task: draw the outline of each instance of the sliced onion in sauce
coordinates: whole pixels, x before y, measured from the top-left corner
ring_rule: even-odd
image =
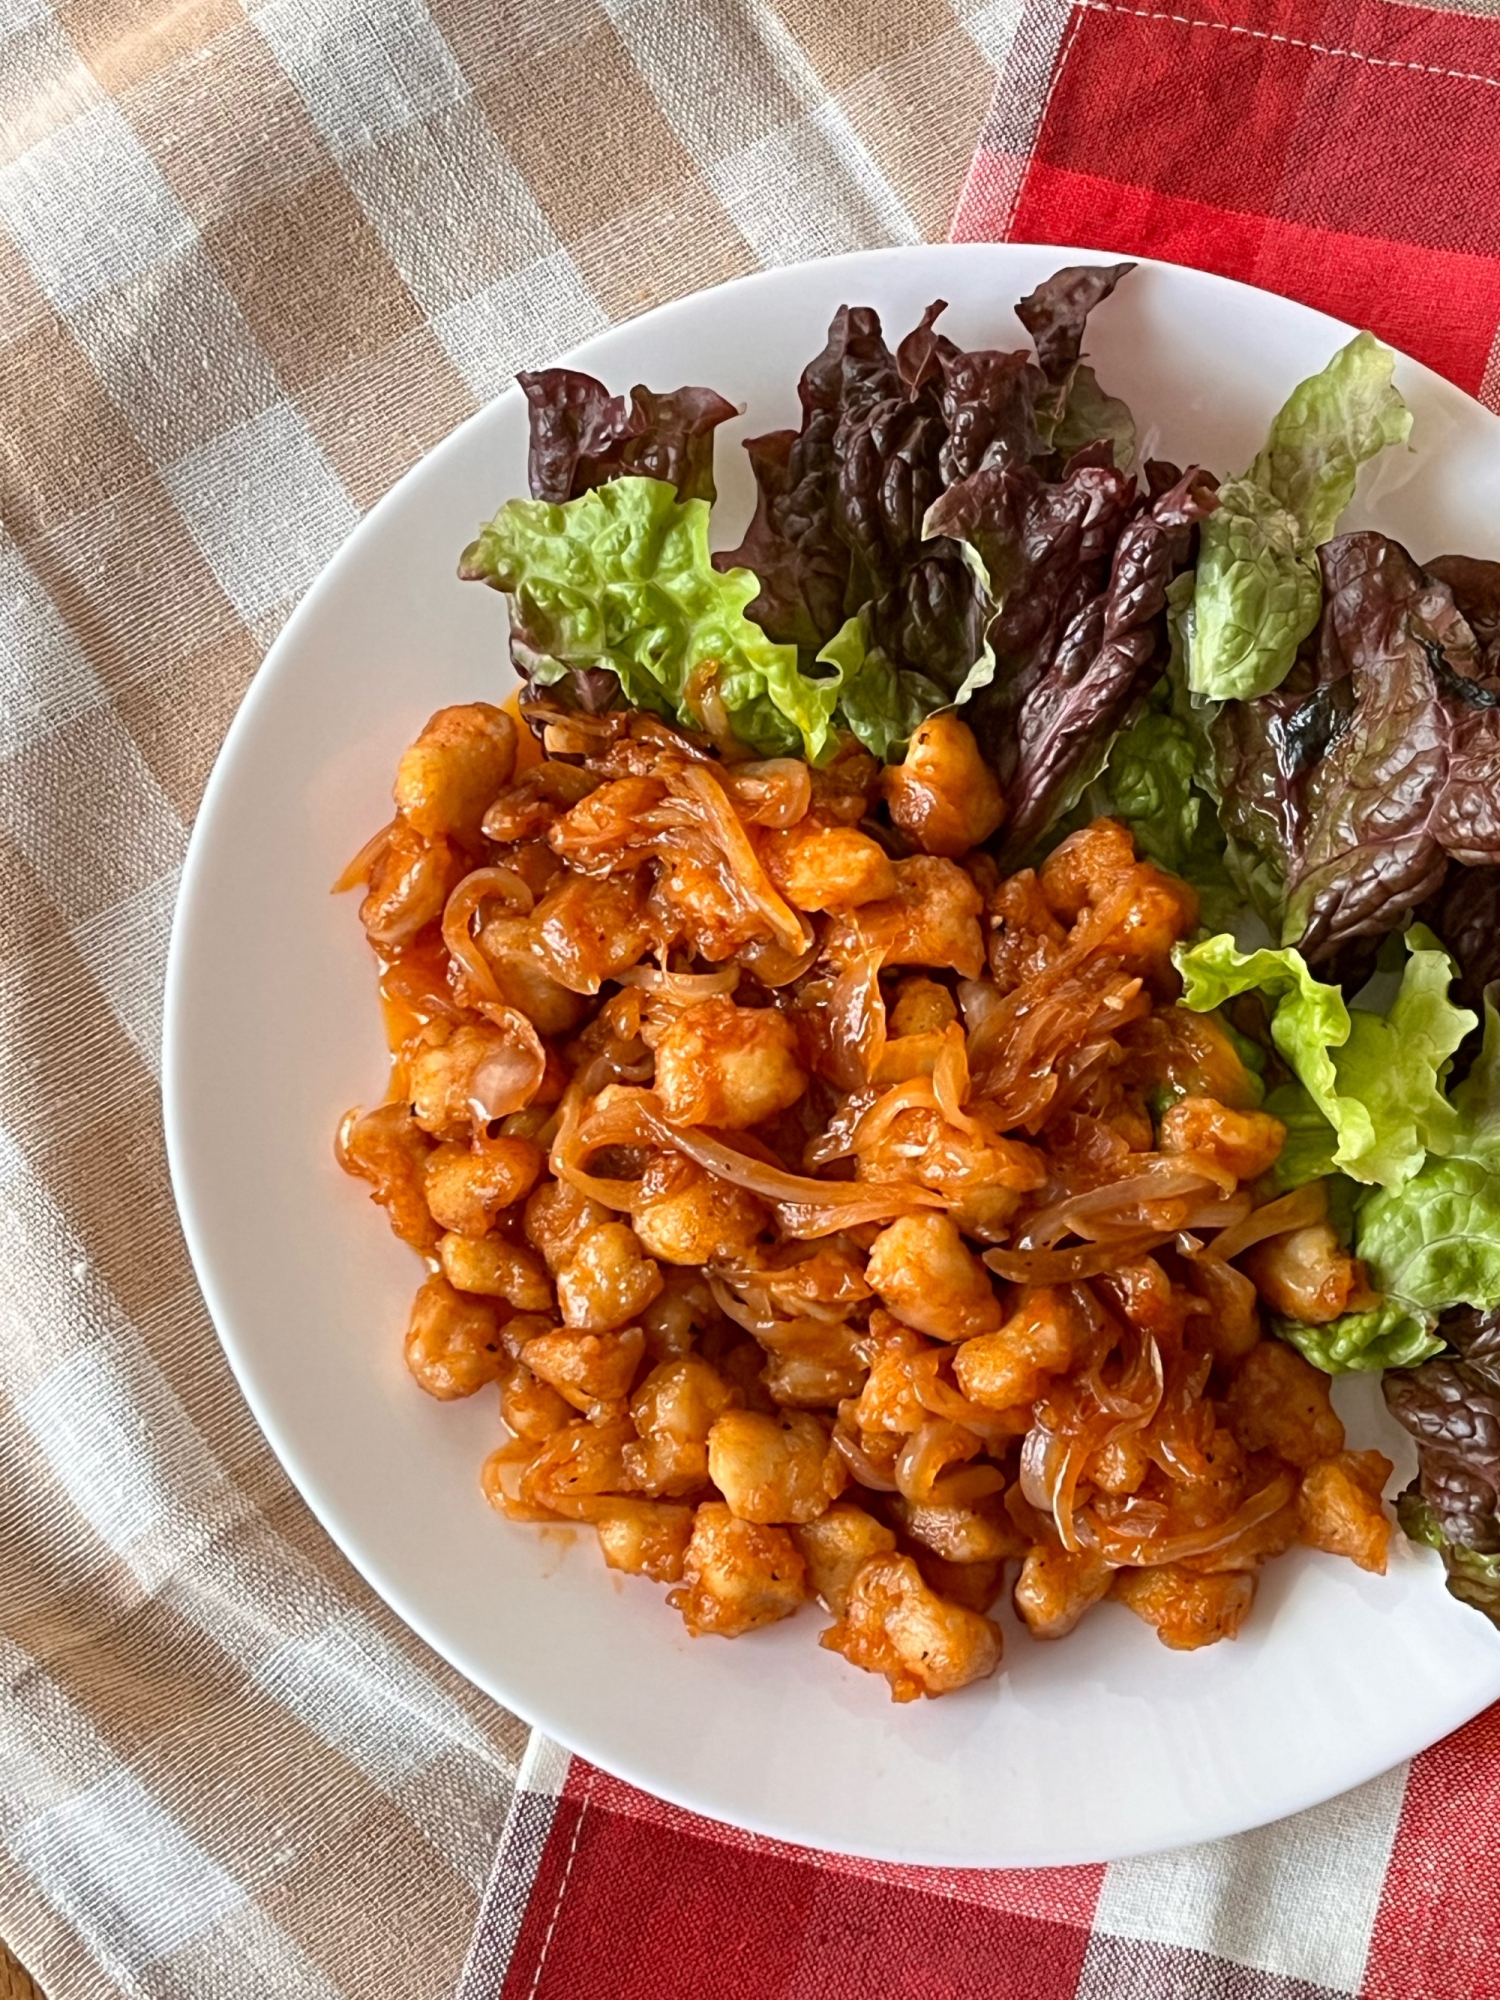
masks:
[[[485,867],[471,871],[454,887],[443,910],[442,933],[444,944],[478,992],[490,1002],[504,1002],[490,965],[471,934],[470,925],[486,900],[500,897],[512,912],[527,917],[535,906],[532,892],[519,873],[504,867]]]
[[[848,1094],[869,1087],[887,1044],[886,1008],[878,977],[884,949],[872,949],[854,954],[833,983],[826,1005],[828,1051],[834,1083]]]
[[[1075,1553],[1082,1545],[1073,1516],[1074,1496],[1085,1464],[1114,1427],[1107,1418],[1099,1417],[1080,1431],[1061,1435],[1038,1421],[1023,1439],[1020,1466],[1020,1483],[1023,1496],[1033,1506],[1051,1518],[1065,1549]]]
[[[1138,1212],[1145,1207],[1187,1196],[1233,1193],[1235,1182],[1232,1175],[1225,1190],[1223,1173],[1199,1163],[1193,1156],[1158,1155],[1148,1167],[1121,1180],[1063,1198],[1031,1216],[1016,1240],[1016,1249],[1050,1249],[1065,1235],[1074,1234],[1098,1238],[1110,1227],[1123,1234],[1133,1234],[1152,1221]],[[1170,1234],[1183,1225],[1175,1216]]]
[[[488,1018],[507,1032],[507,1043],[491,1051],[478,1063],[470,1079],[468,1105],[476,1130],[528,1107],[534,1099],[546,1073],[547,1052],[533,1024],[519,1010],[497,1006],[488,1010]]]
[[[1193,1426],[1212,1367],[1212,1355],[1203,1354],[1177,1377],[1163,1399],[1163,1407],[1153,1437],[1168,1475],[1185,1482],[1198,1481],[1211,1476],[1212,1468],[1193,1432]]]
[[[654,1056],[637,1037],[629,1042],[616,1041],[591,1059],[585,1067],[576,1073],[576,1079],[584,1096],[593,1096],[611,1084],[622,1083],[637,1085],[649,1083],[654,1075]]]
[[[554,1510],[522,1498],[521,1484],[540,1448],[531,1440],[516,1438],[493,1451],[481,1467],[481,1486],[489,1503],[510,1520],[523,1523],[556,1523],[559,1517]]]
[[[732,964],[712,973],[700,974],[675,972],[657,967],[641,964],[623,970],[612,976],[617,984],[637,988],[681,1004],[692,1004],[698,1001],[729,996],[735,992],[741,977],[740,966]]]
[[[1231,1196],[1221,1197],[1190,1209],[1179,1219],[1178,1226],[1180,1231],[1213,1230],[1225,1230],[1233,1227],[1249,1216],[1253,1209],[1253,1199],[1249,1193],[1242,1191]]]
[[[375,833],[359,850],[332,885],[330,893],[335,895],[345,893],[357,887],[366,886],[371,875],[388,848],[398,821],[394,818]]]
[[[873,1150],[881,1144],[892,1126],[906,1112],[912,1110],[936,1111],[938,1107],[931,1077],[919,1076],[888,1088],[863,1111],[851,1136],[848,1150],[854,1154]],[[925,1143],[908,1148],[914,1158],[925,1150]]]
[[[1123,1236],[1110,1242],[1085,1244],[1060,1250],[1029,1251],[1001,1248],[982,1252],[982,1262],[992,1271],[1008,1281],[1027,1285],[1049,1285],[1067,1283],[1095,1277],[1171,1240],[1174,1231],[1144,1231],[1132,1236]]]
[[[1113,1440],[1142,1428],[1148,1417],[1134,1417],[1122,1420],[1098,1410],[1077,1429],[1056,1439],[1061,1448],[1049,1461],[1051,1480],[1050,1513],[1065,1546],[1075,1551],[1083,1545],[1075,1514],[1077,1490],[1085,1470],[1094,1455]]]
[[[848,1307],[833,1309],[822,1315],[806,1314],[788,1318],[775,1312],[764,1292],[741,1279],[738,1291],[717,1274],[709,1273],[709,1289],[723,1314],[750,1334],[771,1353],[805,1356],[822,1359],[844,1358],[855,1333],[847,1324]],[[741,1295],[750,1291],[750,1299]]]
[[[787,1235],[805,1237],[828,1234],[858,1221],[887,1219],[919,1207],[947,1207],[943,1195],[906,1183],[890,1186],[849,1181],[822,1181],[788,1172],[770,1157],[756,1157],[701,1128],[677,1126],[665,1117],[654,1092],[617,1086],[583,1112],[576,1083],[571,1087],[553,1153],[553,1171],[607,1206],[627,1209],[639,1194],[634,1183],[613,1181],[589,1173],[582,1160],[594,1150],[615,1144],[654,1145],[678,1152],[720,1179],[745,1188],[778,1207]],[[799,1209],[814,1215],[821,1226],[814,1228],[793,1226]],[[743,1144],[768,1154],[753,1138],[743,1134]]]
[[[1220,1258],[1215,1249],[1199,1249],[1191,1258],[1196,1283],[1200,1285],[1205,1296],[1197,1301],[1198,1309],[1213,1314],[1221,1328],[1236,1317],[1245,1321],[1251,1320],[1258,1310],[1259,1300],[1255,1286],[1249,1277]]]
[[[943,1031],[942,1044],[930,1080],[936,1106],[948,1124],[972,1136],[980,1131],[980,1125],[963,1108],[970,1092],[970,1074],[964,1033],[956,1022]]]
[[[860,1120],[877,1100],[877,1094],[872,1088],[848,1093],[827,1120],[823,1133],[809,1143],[804,1152],[804,1163],[810,1166],[824,1165],[850,1156],[855,1150],[855,1139]]]
[[[836,1232],[869,1223],[887,1222],[932,1206],[933,1202],[920,1199],[930,1191],[903,1184],[892,1186],[861,1184],[868,1192],[868,1200],[846,1202],[836,1207],[804,1203],[780,1202],[773,1205],[778,1226],[785,1237],[798,1241],[813,1241]]]
[[[808,921],[802,918],[809,940],[802,951],[789,951],[779,944],[765,939],[753,939],[740,948],[740,957],[744,965],[764,987],[779,989],[791,984],[810,970],[817,958],[820,947]]]
[[[1114,1533],[1132,1533],[1144,1538],[1159,1532],[1169,1518],[1169,1509],[1163,1502],[1151,1500],[1136,1493],[1109,1499],[1106,1507],[1096,1500],[1090,1504],[1096,1516]]]
[[[913,1505],[935,1504],[933,1491],[940,1476],[976,1457],[982,1448],[981,1441],[963,1427],[944,1419],[929,1418],[907,1437],[896,1460],[895,1473],[897,1489]],[[1002,1475],[996,1485],[990,1485],[988,1491],[999,1490],[1005,1483]]]
[[[688,764],[673,779],[674,794],[685,794],[698,806],[702,821],[722,853],[733,886],[768,923],[778,944],[792,957],[805,952],[809,944],[809,928],[776,891],[750,843],[748,834],[718,778],[703,764]]]
[[[1150,1422],[1160,1405],[1165,1388],[1165,1372],[1159,1345],[1153,1337],[1146,1335],[1141,1337],[1135,1363],[1124,1371],[1119,1382],[1112,1387],[1104,1383],[1098,1361],[1081,1377],[1081,1383],[1102,1411],[1117,1421],[1119,1435]]]
[[[872,1491],[894,1493],[898,1491],[896,1481],[880,1469],[868,1455],[855,1437],[840,1425],[834,1428],[832,1435],[833,1446],[845,1461],[858,1484]]]
[[[931,1207],[946,1207],[945,1199],[934,1191],[904,1184],[889,1189],[870,1183],[815,1180],[753,1158],[699,1128],[679,1127],[665,1118],[653,1093],[642,1092],[638,1115],[643,1128],[655,1142],[676,1150],[711,1172],[774,1203],[808,1204],[834,1210],[878,1206],[893,1201]]]
[[[726,763],[745,758],[749,752],[734,731],[718,682],[720,670],[718,661],[707,660],[700,663],[689,672],[683,692],[683,707],[693,715],[699,729]]]
[[[801,758],[778,758],[737,764],[723,773],[725,785],[741,817],[747,822],[779,830],[789,829],[808,814],[813,797],[809,767]]]
[[[986,1023],[1003,1008],[1003,996],[990,978],[973,980],[961,979],[957,982],[956,993],[966,1033],[972,1035],[982,1031]]]
[[[1045,1515],[1051,1516],[1055,1477],[1054,1466],[1061,1456],[1065,1440],[1039,1424],[1035,1424],[1026,1433],[1023,1441],[1019,1470],[1019,1486],[1029,1504]]]
[[[1244,1502],[1227,1521],[1175,1536],[1134,1538],[1121,1536],[1084,1509],[1083,1523],[1088,1542],[1111,1567],[1156,1567],[1219,1551],[1280,1511],[1293,1499],[1297,1485],[1291,1472],[1281,1472]]]
[[[550,1154],[550,1164],[553,1174],[602,1206],[619,1211],[628,1211],[639,1196],[639,1187],[635,1182],[590,1174],[582,1164],[583,1157],[605,1144],[632,1142],[629,1138],[619,1138],[612,1134],[582,1138],[583,1096],[576,1083],[569,1086],[559,1107],[558,1123]]]
[[[1006,1411],[993,1410],[971,1402],[936,1371],[945,1355],[935,1352],[917,1358],[917,1365],[912,1369],[913,1386],[919,1402],[934,1415],[960,1425],[991,1443],[1008,1441],[1024,1434],[1031,1421],[1029,1405]]]
[[[1213,1256],[1227,1262],[1262,1240],[1322,1221],[1327,1215],[1327,1183],[1317,1179],[1254,1210],[1238,1224],[1224,1231],[1213,1243]]]

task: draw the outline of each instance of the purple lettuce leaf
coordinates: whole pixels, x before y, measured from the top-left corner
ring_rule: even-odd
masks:
[[[1120,280],[1136,267],[1129,261],[1110,266],[1065,267],[1052,275],[1016,306],[1016,315],[1033,339],[1040,368],[1050,384],[1063,383],[1080,358],[1088,315],[1113,292]]]
[[[626,473],[657,478],[676,487],[681,498],[714,499],[713,434],[717,426],[738,414],[736,407],[712,390],[692,386],[661,394],[638,385],[628,399],[613,397],[602,383],[579,371],[557,368],[519,374],[517,380],[527,398],[530,419],[529,482],[532,497],[559,505]]]
[[[960,351],[955,342],[936,330],[936,321],[947,308],[947,301],[939,299],[927,306],[920,322],[899,344],[896,354],[897,371],[909,394],[914,396],[927,386],[941,381],[944,362],[956,356]]]
[[[762,584],[749,612],[773,638],[815,654],[855,612],[865,615],[872,640],[897,672],[918,673],[949,693],[956,691],[982,651],[986,603],[959,549],[930,535],[925,518],[946,483],[942,456],[949,444],[953,370],[969,360],[935,327],[943,302],[936,301],[891,357],[873,311],[841,307],[830,328],[828,343],[801,377],[802,427],[749,442],[757,484],[756,513],[740,546],[715,556],[718,567],[749,566]],[[977,450],[993,442],[991,430],[974,430],[982,412],[968,411]],[[1035,446],[1035,430],[1026,416],[1023,442]],[[1047,385],[1032,365],[1037,389]],[[982,391],[964,377],[977,399]]]
[[[1456,960],[1458,973],[1451,991],[1456,1003],[1481,1014],[1485,988],[1500,978],[1500,866],[1470,867],[1451,862],[1439,890],[1418,909],[1418,919],[1432,928]]]
[[[1019,763],[1018,715],[1078,614],[1106,587],[1111,557],[1137,500],[1133,482],[1111,465],[1074,461],[1061,480],[1048,482],[1029,464],[990,465],[944,493],[926,516],[928,536],[953,538],[966,546],[985,577],[984,595],[996,609],[987,634],[997,662],[994,680],[972,703],[971,722],[1007,789],[1014,781]]]
[[[807,464],[814,455],[803,433],[783,429],[745,442],[758,488],[755,513],[739,547],[714,554],[716,568],[747,567],[755,574],[761,588],[748,611],[775,642],[795,644],[803,654],[814,654],[842,621],[849,567],[849,550],[833,531],[823,469]]]
[[[852,554],[845,612],[900,585],[905,567],[917,558],[923,541],[923,520],[942,487],[937,463],[946,432],[934,398],[926,388],[913,397],[887,398],[858,417],[845,417],[835,437],[832,524]]]
[[[1382,1383],[1387,1406],[1418,1447],[1420,1494],[1437,1516],[1446,1538],[1455,1545],[1487,1554],[1500,1553],[1500,1388],[1491,1369],[1468,1360],[1439,1358],[1410,1371],[1391,1371]]]
[[[1470,1367],[1488,1375],[1492,1382],[1500,1386],[1500,1308],[1485,1309],[1465,1304],[1446,1309],[1439,1317],[1437,1331]]]
[[[872,309],[841,306],[833,318],[825,347],[805,368],[798,386],[803,418],[800,430],[772,433],[746,442],[757,484],[757,509],[741,545],[713,557],[718,569],[750,568],[762,587],[749,612],[774,641],[794,644],[810,656],[831,638],[845,619],[852,551],[835,524],[840,428],[859,424],[882,404],[903,399],[906,393],[896,361],[884,341],[879,317]],[[928,308],[931,319],[941,307]]]
[[[1442,556],[1424,565],[1426,574],[1447,585],[1476,645],[1472,674],[1451,668],[1442,652],[1429,656],[1455,721],[1455,750],[1450,762],[1450,780],[1438,832],[1446,851],[1455,859],[1449,875],[1457,879],[1467,871],[1470,888],[1493,906],[1496,886],[1483,882],[1500,853],[1496,824],[1500,808],[1500,733],[1490,712],[1500,705],[1500,563],[1464,556]],[[1468,923],[1472,960],[1478,964],[1477,939],[1472,921]],[[1490,947],[1500,971],[1499,941]]]
[[[919,672],[950,698],[981,657],[992,607],[962,557],[939,552],[943,544],[935,544],[933,552],[909,564],[896,587],[866,606],[875,643],[905,672]]]
[[[1167,655],[1166,612],[1168,586],[1191,560],[1194,527],[1216,504],[1215,481],[1199,468],[1192,468],[1171,488],[1129,519],[1114,549],[1107,587],[1073,613],[1048,664],[1021,705],[1017,719],[1015,773],[1008,788],[1010,807],[1005,856],[1019,861],[1103,767],[1110,745],[1158,680]]]
[[[1427,574],[1448,585],[1458,608],[1473,632],[1481,653],[1483,678],[1490,679],[1500,674],[1500,562],[1458,555],[1447,555],[1428,561],[1424,566]]]
[[[1225,701],[1208,726],[1213,762],[1212,792],[1219,802],[1219,819],[1228,839],[1231,870],[1278,940],[1282,934],[1289,875],[1294,871],[1304,833],[1303,790],[1308,775],[1348,724],[1353,695],[1347,679],[1309,685],[1306,670],[1294,670],[1281,689],[1252,701]],[[1338,959],[1363,933],[1345,927],[1320,956],[1322,963]]]
[[[1319,551],[1325,602],[1316,644],[1272,697],[1224,705],[1212,727],[1221,815],[1245,880],[1269,918],[1278,918],[1281,942],[1298,944],[1311,963],[1327,960],[1352,939],[1386,933],[1443,884],[1450,857],[1478,868],[1500,860],[1500,696],[1484,676],[1486,661],[1446,582],[1419,567],[1401,546],[1376,533],[1338,537]]]
[[[807,364],[799,383],[799,397],[804,413],[804,432],[814,415],[861,416],[877,403],[903,392],[900,370],[885,341],[879,316],[875,308],[841,306],[832,320],[824,349]]]
[[[1442,1517],[1423,1496],[1420,1481],[1414,1481],[1399,1495],[1396,1504],[1397,1520],[1408,1540],[1438,1550],[1446,1573],[1447,1591],[1500,1626],[1500,1554],[1487,1554],[1451,1539],[1444,1531]]]
[[[1431,830],[1447,856],[1474,869],[1500,860],[1500,693],[1477,676],[1454,671],[1440,648],[1430,647],[1428,656],[1450,728],[1446,781],[1435,804]]]
[[[898,670],[920,672],[955,690],[979,655],[966,649],[985,611],[981,587],[968,579],[966,560],[926,518],[944,491],[983,472],[1058,464],[1051,445],[1065,414],[1089,310],[1110,292],[1128,266],[1062,272],[1025,301],[1056,379],[1028,351],[962,350],[937,328],[945,303],[935,300],[891,355],[875,312],[843,306],[834,317],[824,349],[805,369],[798,388],[803,417],[799,430],[749,442],[757,486],[756,514],[740,546],[715,557],[720,567],[749,566],[763,585],[751,613],[772,637],[814,655],[850,615],[866,613]],[[1099,398],[1090,379],[1092,402],[1077,414],[1090,452],[1076,461],[1102,471],[1113,463],[1112,442],[1095,443],[1096,421],[1118,442],[1123,406]]]
[[[941,410],[947,433],[938,463],[943,487],[970,478],[982,468],[1025,464],[1042,453],[1046,447],[1037,422],[1037,406],[1048,391],[1047,380],[1026,351],[960,350],[941,358],[942,387]]]

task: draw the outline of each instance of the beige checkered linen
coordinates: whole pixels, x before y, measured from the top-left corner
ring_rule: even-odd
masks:
[[[409,1637],[339,1558],[288,1486],[241,1404],[199,1300],[173,1213],[160,1134],[156,1075],[165,942],[188,830],[218,744],[260,656],[319,567],[401,471],[512,376],[613,320],[768,263],[943,235],[1021,8],[1001,0],[333,0],[0,0],[0,1471],[0,1930],[57,2000],[113,1995],[273,2000],[411,2000],[452,1990],[526,1735]]]

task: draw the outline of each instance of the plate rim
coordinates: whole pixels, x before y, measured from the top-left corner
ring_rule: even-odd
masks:
[[[253,1349],[230,1331],[235,1317],[216,1280],[207,1230],[198,1217],[187,1158],[184,1023],[191,1013],[186,968],[220,797],[229,787],[239,750],[298,648],[300,629],[340,587],[341,572],[358,551],[381,533],[383,518],[400,495],[521,391],[513,380],[422,454],[375,502],[342,540],[297,602],[251,677],[213,761],[191,828],[171,923],[163,995],[161,1062],[162,1122],[174,1201],[196,1282],[224,1357],[262,1437],[324,1533],[386,1607],[465,1682],[530,1727],[620,1780],[694,1816],[715,1818],[679,1786],[632,1772],[617,1758],[570,1739],[574,1732],[532,1714],[482,1666],[461,1660],[400,1584],[389,1581],[381,1556],[362,1546],[357,1522],[345,1521],[319,1470],[279,1427],[274,1398],[257,1380]],[[1333,1794],[1319,1780],[1265,1812],[1212,1814],[1187,1834],[1108,1844],[1107,1854],[1084,1838],[1073,1847],[1055,1846],[1036,1858],[1010,1850],[998,1857],[843,1840],[832,1849],[753,1812],[738,1812],[721,1823],[803,1852],[837,1854],[876,1864],[981,1870],[1099,1865],[1253,1831],[1367,1784],[1460,1727],[1500,1695],[1500,1660],[1497,1655],[1494,1690],[1482,1702],[1444,1719],[1436,1735],[1423,1723],[1402,1734],[1403,1748],[1362,1766]],[[712,297],[749,292],[802,271],[856,271],[880,260],[1019,251],[1073,263],[1125,262],[1147,269],[1181,272],[1258,301],[1270,299],[1326,326],[1336,341],[1359,330],[1322,310],[1260,286],[1164,258],[1077,246],[1024,243],[947,242],[879,246],[762,269],[688,293],[596,330],[542,366],[570,366],[594,344],[629,325],[662,318]],[[1500,422],[1476,397],[1398,348],[1397,361],[1456,395],[1489,422]]]

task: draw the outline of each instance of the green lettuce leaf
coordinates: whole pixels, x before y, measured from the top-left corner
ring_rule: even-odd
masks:
[[[1429,1159],[1423,1170],[1399,1189],[1376,1189],[1360,1206],[1355,1246],[1366,1263],[1373,1284],[1388,1295],[1431,1317],[1460,1302],[1486,1310],[1500,1305],[1500,1176],[1492,1163],[1460,1156]]]
[[[1200,921],[1211,930],[1227,930],[1236,919],[1241,901],[1224,864],[1225,844],[1212,800],[1196,783],[1198,751],[1191,725],[1172,710],[1170,690],[1164,680],[1143,715],[1114,741],[1103,777],[1086,797],[1090,817],[1103,811],[1127,823],[1140,855],[1191,884],[1200,893]]]
[[[1193,644],[1196,579],[1194,570],[1183,570],[1168,587],[1166,616],[1169,647],[1167,677],[1173,691],[1173,710],[1189,723],[1197,722],[1200,741],[1200,782],[1212,783],[1213,760],[1207,736],[1207,724],[1215,711],[1213,703],[1202,697],[1194,698],[1187,686],[1187,660]]]
[[[1406,442],[1412,427],[1412,414],[1393,385],[1394,353],[1364,330],[1334,355],[1322,371],[1298,384],[1272,424],[1267,441],[1247,475],[1297,518],[1307,543],[1313,548],[1330,538],[1354,493],[1359,467],[1390,445]]]
[[[1203,1012],[1246,990],[1257,990],[1272,1004],[1271,1039],[1338,1140],[1328,1165],[1361,1181],[1396,1190],[1420,1175],[1429,1152],[1447,1154],[1457,1146],[1463,1114],[1442,1089],[1450,1059],[1476,1018],[1447,999],[1453,963],[1426,927],[1414,926],[1404,939],[1409,956],[1397,994],[1387,1014],[1346,1006],[1338,988],[1317,981],[1295,948],[1240,953],[1229,936],[1220,935],[1174,954],[1185,983],[1184,1005]],[[1299,1148],[1317,1146],[1317,1126],[1299,1100]]]
[[[1446,1157],[1433,1156],[1402,1189],[1375,1189],[1360,1205],[1356,1243],[1373,1281],[1384,1293],[1431,1318],[1453,1305],[1466,1304],[1485,1311],[1500,1305],[1500,1015],[1487,994],[1484,1044],[1465,1081],[1452,1092],[1453,1131],[1447,1136]]]
[[[680,500],[672,484],[627,475],[561,505],[518,499],[506,504],[463,554],[460,577],[486,582],[510,597],[512,650],[526,678],[539,686],[600,669],[614,676],[629,703],[690,727],[701,727],[692,677],[712,670],[717,692],[736,736],[761,755],[802,754],[815,763],[832,753],[839,679],[816,680],[799,672],[797,648],[773,643],[744,613],[760,587],[749,570],[716,571],[708,549],[709,505],[701,499]]]
[[[1396,1300],[1386,1299],[1377,1307],[1361,1313],[1347,1314],[1322,1326],[1310,1326],[1273,1315],[1273,1332],[1299,1350],[1310,1363],[1327,1373],[1374,1372],[1415,1366],[1441,1350],[1446,1343],[1431,1331],[1431,1322]]]
[[[904,755],[907,740],[921,721],[940,708],[962,705],[994,678],[995,655],[987,640],[981,641],[977,657],[953,694],[919,672],[898,667],[875,639],[870,605],[850,617],[816,656],[816,664],[829,670],[829,678],[817,685],[833,689],[837,702],[836,719],[875,755],[885,761]],[[988,577],[976,552],[966,551],[982,589],[987,588]]]
[[[1500,1554],[1485,1554],[1449,1541],[1434,1509],[1422,1496],[1416,1481],[1398,1497],[1396,1510],[1399,1525],[1410,1540],[1436,1549],[1442,1555],[1449,1592],[1500,1625]]]
[[[1064,461],[1086,445],[1105,438],[1111,443],[1116,466],[1129,467],[1136,447],[1136,425],[1127,403],[1103,390],[1092,368],[1087,363],[1077,363],[1068,381],[1062,410],[1050,435],[1051,446]]]
[[[1452,1099],[1461,1126],[1454,1150],[1500,1172],[1500,1012],[1495,1001],[1500,986],[1486,987],[1483,998],[1483,1035],[1481,1047],[1464,1080],[1453,1090]]]
[[[1294,515],[1248,478],[1226,482],[1219,490],[1220,508],[1202,530],[1195,586],[1188,682],[1194,693],[1219,700],[1252,698],[1273,690],[1288,672],[1301,642],[1316,625],[1321,607],[1321,584],[1317,566]]]
[[[1360,1153],[1337,1152],[1335,1163],[1358,1179],[1398,1186],[1421,1168],[1424,1153],[1449,1154],[1459,1141],[1460,1111],[1444,1094],[1443,1084],[1453,1056],[1478,1019],[1472,1012],[1451,1003],[1447,991],[1457,972],[1452,960],[1426,925],[1411,925],[1404,940],[1409,955],[1395,999],[1384,1016],[1357,1006],[1350,1010],[1351,1036],[1334,1058],[1341,1094],[1358,1097],[1371,1118],[1376,1135],[1374,1146]]]
[[[1359,1153],[1368,1152],[1376,1143],[1373,1122],[1358,1099],[1340,1096],[1333,1051],[1349,1040],[1351,1017],[1338,988],[1318,981],[1295,950],[1266,948],[1242,954],[1230,935],[1220,934],[1173,953],[1185,986],[1181,1003],[1194,1012],[1205,1012],[1244,992],[1259,991],[1271,1011],[1271,1041],[1297,1076],[1314,1106],[1339,1138],[1339,1150],[1346,1146]]]
[[[1309,1182],[1337,1173],[1336,1157],[1339,1141],[1338,1132],[1302,1083],[1295,1081],[1279,1086],[1268,1095],[1263,1108],[1282,1122],[1286,1129],[1286,1139],[1274,1169],[1277,1186],[1286,1193]]]
[[[913,671],[899,669],[873,639],[868,606],[849,618],[817,655],[817,663],[831,669],[833,677],[827,684],[836,690],[839,718],[872,754],[884,761],[903,753],[906,741],[920,722],[951,699],[936,683]],[[966,698],[969,683],[959,698]]]
[[[1286,1334],[1321,1367],[1317,1346],[1335,1358],[1364,1344],[1382,1355],[1402,1350],[1402,1360],[1381,1360],[1381,1366],[1413,1366],[1405,1351],[1422,1335],[1428,1342],[1425,1354],[1436,1353],[1444,1343],[1435,1329],[1441,1313],[1464,1304],[1485,1312],[1500,1305],[1500,1017],[1487,994],[1484,1042],[1466,1080],[1450,1094],[1454,1127],[1447,1135],[1448,1157],[1431,1152],[1421,1170],[1401,1186],[1367,1189],[1357,1211],[1353,1243],[1372,1284],[1386,1296],[1381,1310],[1391,1316],[1389,1323],[1369,1332],[1370,1314],[1347,1315],[1325,1327]]]
[[[1319,615],[1322,588],[1313,551],[1329,537],[1353,495],[1359,466],[1389,445],[1406,441],[1412,417],[1392,382],[1394,355],[1365,331],[1340,350],[1320,373],[1299,384],[1273,423],[1267,443],[1244,476],[1221,487],[1219,509],[1201,525],[1187,681],[1193,694],[1214,699],[1254,699],[1278,687]]]

